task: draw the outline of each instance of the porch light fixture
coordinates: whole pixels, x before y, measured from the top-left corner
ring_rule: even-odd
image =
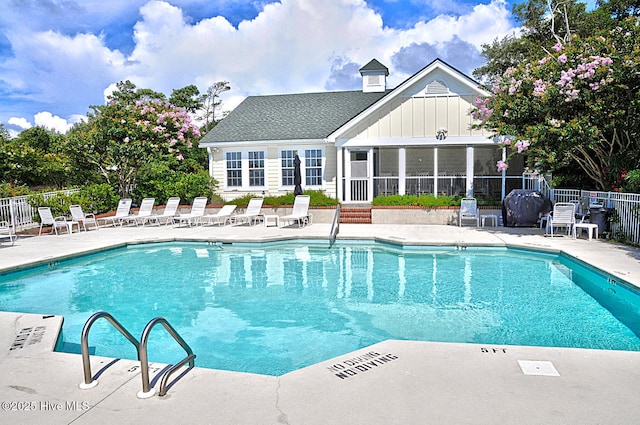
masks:
[[[436,139],[439,140],[444,140],[447,136],[448,131],[444,128],[441,128],[437,130],[436,135]]]

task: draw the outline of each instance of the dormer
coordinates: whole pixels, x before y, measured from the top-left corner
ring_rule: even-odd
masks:
[[[389,74],[388,68],[375,59],[373,59],[359,70],[363,80],[363,92],[384,92],[386,89],[386,78]]]

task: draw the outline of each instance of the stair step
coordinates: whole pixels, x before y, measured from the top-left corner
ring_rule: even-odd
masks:
[[[361,224],[371,224],[371,208],[362,208],[353,207],[349,208],[345,208],[341,209],[340,214],[340,223]]]

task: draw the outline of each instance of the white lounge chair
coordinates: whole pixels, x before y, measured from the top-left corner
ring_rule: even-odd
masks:
[[[299,195],[295,197],[292,213],[291,214],[280,217],[280,221],[286,221],[288,225],[294,221],[298,222],[299,227],[306,225],[311,224],[311,220],[312,216],[308,212],[309,205],[310,201],[310,195]]]
[[[216,225],[223,225],[227,223],[227,221],[231,222],[233,218],[233,214],[238,206],[234,205],[225,205],[215,214],[209,214],[202,217],[201,221],[207,220],[207,225],[211,225],[214,220]]]
[[[79,223],[85,231],[87,231],[87,225],[93,224],[96,229],[99,228],[97,220],[94,214],[91,213],[87,214],[84,213],[82,207],[79,205],[70,205],[70,212],[72,216],[72,220]]]
[[[2,242],[4,238],[5,239],[9,239],[12,245],[13,245],[17,237],[16,235],[12,233],[12,229],[8,221],[0,221],[0,242]]]
[[[258,218],[262,216],[261,209],[263,202],[263,198],[252,198],[249,202],[247,207],[244,213],[233,216],[236,223],[242,223],[245,221],[249,224],[255,224]]]
[[[178,225],[180,225],[183,223],[187,223],[190,227],[193,225],[197,225],[201,220],[205,213],[207,203],[208,199],[205,197],[196,197],[193,202],[191,212],[186,214],[181,214],[174,218]]]
[[[145,220],[152,215],[153,209],[155,202],[155,198],[144,198],[141,202],[139,209],[137,214],[132,214],[122,219],[123,224],[125,222],[129,223],[133,222],[137,227],[140,222],[144,227]]]
[[[122,225],[122,220],[130,216],[130,210],[132,202],[132,199],[128,198],[124,198],[119,201],[118,206],[116,212],[114,216],[110,216],[98,218],[99,222],[100,220],[104,221],[105,227],[108,223],[114,226],[118,224]]]
[[[167,201],[163,213],[158,215],[150,215],[142,219],[142,224],[154,222],[159,226],[163,220],[166,225],[175,223],[175,217],[178,215],[177,212],[180,202],[180,197],[170,197]]]
[[[44,226],[47,225],[52,227],[52,231],[49,233],[54,233],[58,236],[58,229],[67,229],[67,233],[71,235],[74,224],[78,226],[78,231],[80,230],[78,222],[74,221],[69,221],[63,216],[53,217],[50,207],[39,207],[38,212],[41,222],[39,231],[38,235],[40,235]]]
[[[463,220],[474,220],[477,227],[479,226],[479,222],[480,218],[479,210],[477,206],[477,200],[474,198],[462,198],[461,203],[459,217],[459,226],[463,226],[462,225]]]
[[[573,203],[565,203],[559,202],[555,204],[551,215],[547,222],[547,231],[552,237],[554,234],[554,228],[565,227],[567,235],[571,234],[573,226],[575,222],[576,205]]]

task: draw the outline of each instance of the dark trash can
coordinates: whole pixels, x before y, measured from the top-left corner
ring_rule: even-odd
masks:
[[[602,207],[592,207],[589,211],[590,218],[590,222],[598,225],[598,233],[601,234],[609,231],[609,217],[611,213],[611,209]]]
[[[551,211],[552,207],[551,201],[539,191],[517,189],[512,191],[503,199],[502,210],[503,220],[504,226],[511,227],[536,227],[540,216]]]

